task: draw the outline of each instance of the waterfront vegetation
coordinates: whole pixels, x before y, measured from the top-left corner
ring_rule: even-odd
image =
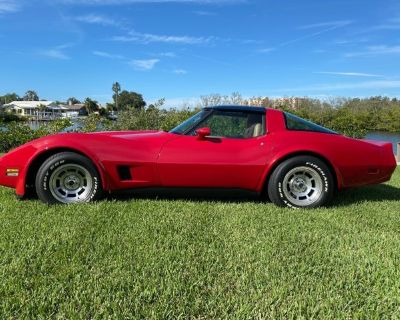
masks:
[[[283,99],[280,103],[264,98],[243,99],[240,94],[235,93],[230,96],[212,95],[202,97],[199,105],[168,109],[163,108],[163,99],[154,104],[144,107],[142,103],[136,107],[122,106],[118,114],[118,121],[109,121],[105,112],[100,115],[89,111],[89,116],[82,121],[82,125],[77,130],[85,132],[100,130],[141,130],[145,129],[160,130],[169,130],[195,113],[201,108],[209,105],[230,104],[256,105],[281,109],[290,112],[348,136],[360,138],[370,131],[378,131],[400,133],[400,100],[383,97],[375,97],[364,99],[333,99],[329,101],[313,99]],[[38,137],[64,130],[72,124],[67,120],[59,120],[35,130],[30,129],[24,122],[18,121],[18,117],[3,112],[0,116],[0,152],[5,152],[23,143]],[[130,100],[122,95],[119,99],[121,104]],[[140,95],[132,94],[132,101],[136,101]],[[114,105],[110,104],[110,110],[115,109]]]
[[[341,192],[329,208],[295,211],[250,199],[175,199],[140,194],[130,198],[114,198],[91,204],[48,206],[38,201],[16,201],[12,189],[0,188],[0,319],[37,319],[44,318],[67,319],[281,319],[396,319],[400,317],[399,289],[400,285],[400,239],[399,228],[400,171],[397,169],[391,183]]]
[[[40,126],[37,130],[34,130],[29,127],[29,125],[22,121],[15,121],[4,123],[0,123],[0,153],[4,153],[25,143],[38,138],[52,134],[58,133],[68,127],[72,124],[70,120],[66,119],[60,119],[58,120],[52,121]]]

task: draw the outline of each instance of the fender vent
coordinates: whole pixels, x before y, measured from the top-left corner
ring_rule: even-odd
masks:
[[[130,167],[128,166],[118,166],[117,169],[119,177],[121,181],[125,181],[132,180],[131,172],[130,171]]]

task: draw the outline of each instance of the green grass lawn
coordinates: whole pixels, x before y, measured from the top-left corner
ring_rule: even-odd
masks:
[[[335,319],[372,318],[379,319],[400,317],[400,169],[389,184],[347,191],[340,194],[330,208],[307,211],[278,208],[271,204],[248,200],[236,201],[216,200],[178,200],[147,198],[107,200],[94,204],[71,206],[47,206],[37,201],[16,201],[12,190],[0,188],[0,319],[63,318],[67,319],[112,318],[191,318],[195,319],[238,318],[328,318]]]

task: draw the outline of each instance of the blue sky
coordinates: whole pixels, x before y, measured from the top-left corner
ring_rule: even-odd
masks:
[[[41,97],[51,100],[64,100],[71,96],[83,99],[88,96],[103,103],[111,100],[111,84],[118,80],[124,88],[142,93],[148,102],[165,96],[169,105],[193,101],[200,96],[212,93],[228,94],[238,90],[244,97],[259,96],[311,96],[315,97],[388,95],[400,97],[400,2],[396,0],[155,0],[0,0],[0,94],[16,92],[22,95],[27,89],[35,89]]]

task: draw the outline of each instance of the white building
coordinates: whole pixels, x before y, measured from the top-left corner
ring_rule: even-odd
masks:
[[[73,118],[78,117],[80,108],[81,110],[84,105],[58,105],[52,101],[13,101],[12,103],[6,104],[1,107],[3,109],[7,112],[13,113],[19,116],[24,117],[33,117],[37,119],[44,120],[52,120],[60,118]]]
[[[13,101],[13,102],[6,104],[3,105],[2,108],[9,112],[13,113],[17,115],[25,117],[30,117],[35,116],[39,113],[38,112],[43,110],[44,112],[44,109],[52,106],[56,106],[54,102],[52,101]]]

